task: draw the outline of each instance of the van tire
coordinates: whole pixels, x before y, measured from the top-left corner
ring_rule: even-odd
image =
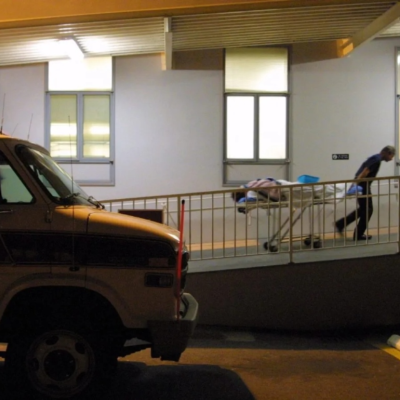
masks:
[[[60,399],[75,399],[84,398],[95,393],[99,387],[105,367],[105,359],[102,355],[102,347],[99,340],[89,335],[82,335],[73,330],[63,329],[50,329],[34,335],[11,341],[8,345],[6,356],[5,369],[7,376],[11,378],[15,384],[27,387],[39,398]]]

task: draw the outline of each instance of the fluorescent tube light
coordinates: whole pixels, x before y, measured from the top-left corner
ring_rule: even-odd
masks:
[[[66,39],[61,39],[58,41],[60,45],[63,49],[64,53],[69,56],[72,60],[79,60],[84,58],[84,54],[75,40],[71,38],[64,38]]]

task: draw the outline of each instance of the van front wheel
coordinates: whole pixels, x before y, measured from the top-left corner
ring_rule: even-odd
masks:
[[[103,369],[100,352],[95,349],[100,347],[95,345],[92,341],[71,330],[50,330],[37,335],[30,340],[25,339],[17,342],[10,342],[6,356],[6,364],[12,365],[15,372],[19,371],[23,380],[37,393],[49,398],[71,398],[78,397],[94,390],[100,374]]]

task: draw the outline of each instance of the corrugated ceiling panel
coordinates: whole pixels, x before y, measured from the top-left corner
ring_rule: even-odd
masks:
[[[0,65],[39,62],[55,59],[66,58],[57,45],[57,41],[62,38],[69,37],[75,38],[87,56],[111,55],[115,56],[122,55],[160,52],[164,50],[164,18],[147,18],[143,19],[71,24],[46,26],[41,27],[6,29],[0,31]]]
[[[383,38],[388,37],[396,37],[400,36],[400,21],[399,19],[396,23],[386,30],[379,35],[379,37]]]
[[[322,6],[254,11],[186,16],[175,17],[172,24],[173,38],[173,46],[175,50],[184,50],[237,47],[242,46],[266,45],[331,40],[353,36],[357,31],[364,28],[381,15],[392,7],[397,2],[389,1],[382,1],[374,3],[362,4]]]
[[[183,15],[172,18],[173,46],[174,51],[255,46],[331,40],[351,37],[391,8],[398,1],[378,1],[365,3],[326,5],[307,7],[271,9],[251,11],[216,13],[197,15]],[[66,58],[57,45],[58,39],[72,36],[76,39],[87,56],[109,55],[116,56],[136,54],[157,53],[164,51],[164,17],[155,17],[109,21],[93,22],[0,30],[0,65],[6,65],[42,62],[54,59]],[[400,36],[400,24],[395,24],[379,36],[381,37]]]

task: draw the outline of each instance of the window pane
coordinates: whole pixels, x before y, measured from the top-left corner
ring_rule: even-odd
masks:
[[[50,95],[50,152],[53,157],[64,157],[68,158],[77,156],[77,95]]]
[[[287,124],[286,110],[287,106],[286,97],[260,97],[259,102],[259,159],[286,159],[286,122]]]
[[[85,95],[84,98],[83,147],[83,156],[88,157],[99,158],[104,157],[108,158],[110,155],[110,99],[109,95]]]
[[[249,159],[254,158],[254,98],[249,96],[227,96],[227,159]]]
[[[65,60],[49,61],[48,89],[51,91],[79,91],[88,90],[108,91],[112,90],[112,57],[96,57],[92,58],[85,58],[79,61]]]
[[[288,89],[288,52],[286,48],[239,48],[237,49],[227,49],[225,55],[225,92],[286,92]]]
[[[0,197],[0,204],[9,203],[30,203],[33,201],[33,197],[19,177],[12,168],[1,152],[0,155],[0,180],[1,184]]]

